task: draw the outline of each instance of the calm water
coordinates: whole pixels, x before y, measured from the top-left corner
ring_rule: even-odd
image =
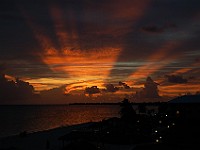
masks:
[[[114,105],[79,105],[75,105],[65,106],[60,105],[58,106],[0,106],[0,137],[11,135],[18,134],[23,131],[27,131],[29,132],[45,130],[61,126],[78,124],[92,121],[95,122],[100,121],[103,119],[114,117],[119,117],[119,114],[120,106]]]

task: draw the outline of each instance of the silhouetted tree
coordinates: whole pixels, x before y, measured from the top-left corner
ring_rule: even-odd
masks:
[[[136,113],[128,99],[125,98],[120,105],[121,107],[120,113],[121,115],[121,119],[126,122],[129,123],[134,123],[136,120]]]

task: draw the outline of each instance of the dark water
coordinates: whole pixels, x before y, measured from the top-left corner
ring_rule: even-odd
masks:
[[[0,106],[0,137],[18,134],[21,132],[26,131],[31,132],[44,130],[51,129],[53,128],[62,126],[78,124],[92,121],[95,122],[100,121],[107,118],[115,117],[119,117],[119,114],[120,106],[116,105],[59,105],[57,106]]]

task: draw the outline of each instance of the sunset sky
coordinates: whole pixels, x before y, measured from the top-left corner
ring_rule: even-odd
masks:
[[[200,0],[56,0],[0,0],[0,73],[4,75],[9,82],[17,77],[33,86],[36,93],[41,95],[39,97],[28,100],[20,100],[15,102],[2,100],[0,103],[60,103],[83,102],[115,102],[119,101],[124,97],[131,97],[144,86],[145,80],[149,76],[158,84],[159,94],[161,98],[166,97],[172,97],[191,92],[190,93],[194,94],[200,90]],[[153,99],[145,99],[137,101],[153,101]]]

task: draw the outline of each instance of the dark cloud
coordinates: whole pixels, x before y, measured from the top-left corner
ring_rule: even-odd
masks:
[[[4,74],[6,69],[6,65],[4,64],[0,64],[0,74]]]
[[[152,77],[147,77],[145,84],[144,82],[144,87],[140,92],[139,90],[136,94],[136,98],[158,98],[160,97],[158,93],[158,83],[154,82],[151,78]]]
[[[168,82],[173,83],[182,84],[183,83],[187,83],[188,81],[189,80],[185,79],[181,76],[177,75],[166,75],[165,77],[167,78]]]
[[[61,73],[63,72],[53,72],[53,71],[49,69],[47,65],[36,62],[33,62],[23,61],[19,63],[18,62],[18,61],[11,60],[10,62],[7,62],[8,66],[7,73],[11,75],[19,77],[34,78],[40,78],[57,77],[61,77],[65,76],[65,77],[67,76]]]
[[[8,81],[3,74],[2,76],[1,74],[0,79],[0,103],[3,104],[13,104],[22,103],[26,103],[27,100],[30,99],[34,98],[35,95],[33,86],[28,83],[18,79],[17,78],[15,82],[13,81]]]
[[[100,89],[96,86],[91,86],[93,87],[86,87],[85,89],[85,93],[90,95],[100,93]]]
[[[165,23],[164,25],[160,26],[154,25],[150,25],[142,27],[142,31],[149,33],[161,33],[166,31],[170,29],[173,29],[177,27],[176,24],[172,23]]]
[[[122,37],[124,41],[122,45],[122,50],[118,58],[117,62],[131,61],[136,60],[134,61],[148,60],[148,58],[155,54],[159,51],[164,49],[167,52],[165,57],[166,59],[170,58],[175,55],[179,56],[188,51],[188,47],[194,50],[200,46],[198,41],[199,37],[198,29],[195,27],[195,23],[198,27],[200,22],[194,19],[200,11],[200,1],[196,0],[189,1],[185,0],[181,3],[177,0],[163,0],[159,1],[155,0],[152,0],[143,15],[137,22],[133,21],[131,27],[126,34]],[[166,48],[169,42],[173,42],[179,44],[179,46],[171,46],[170,48]],[[110,77],[114,77],[115,73],[114,69],[117,69],[117,63],[111,72]],[[144,34],[146,33],[160,33],[162,34]],[[132,73],[134,70],[132,68]]]
[[[129,87],[126,83],[119,81],[119,85],[124,87],[126,89],[130,89],[130,85]]]
[[[3,14],[0,14],[0,19],[3,21],[7,21],[14,20],[19,21],[23,20],[23,18],[19,16],[11,14],[7,13],[9,14],[4,13],[6,14],[1,13]]]
[[[142,31],[153,33],[161,33],[165,30],[162,28],[160,28],[154,25],[150,26],[148,26],[142,27]]]
[[[114,86],[113,84],[105,84],[106,89],[103,91],[108,92],[112,92],[113,93],[119,90],[119,88]]]
[[[144,0],[140,1],[136,0],[97,0],[93,1],[83,0],[69,0],[65,1],[43,0],[1,0],[0,3],[0,63],[7,63],[11,69],[7,71],[9,75],[23,77],[34,78],[49,77],[53,78],[60,77],[69,77],[66,72],[58,70],[51,71],[51,67],[58,64],[46,65],[47,61],[43,60],[43,55],[45,48],[40,45],[44,44],[47,47],[54,47],[58,55],[62,60],[62,40],[65,42],[65,46],[72,51],[78,50],[91,52],[95,50],[105,49],[109,51],[109,47],[121,49],[118,55],[115,55],[119,57],[112,60],[116,62],[109,74],[108,80],[123,81],[141,66],[152,62],[149,58],[156,58],[153,61],[165,61],[165,58],[171,61],[171,56],[182,56],[185,52],[198,50],[200,46],[199,19],[198,15],[200,11],[200,0],[173,0]],[[109,85],[106,91],[117,91],[117,87]],[[176,60],[179,63],[179,67],[185,66],[185,64],[189,62]],[[171,41],[180,46],[168,46]],[[160,59],[158,59],[160,50],[164,53]],[[121,67],[118,62],[128,62]],[[129,65],[133,62],[139,62],[134,66]],[[94,88],[89,88],[88,93],[92,92]],[[122,83],[125,89],[130,87]],[[64,40],[59,38],[64,34]],[[162,33],[160,34],[150,34],[152,33]],[[43,41],[51,41],[46,43]],[[97,94],[99,92],[96,88]]]
[[[200,58],[196,58],[195,61],[195,63],[200,63]]]
[[[47,90],[44,90],[40,92],[40,95],[42,99],[51,99],[49,98],[53,99],[51,98],[55,99],[53,100],[61,98],[63,99],[65,96],[69,96],[69,94],[64,94],[65,90],[65,87],[67,86],[64,85],[56,88],[55,88]]]

